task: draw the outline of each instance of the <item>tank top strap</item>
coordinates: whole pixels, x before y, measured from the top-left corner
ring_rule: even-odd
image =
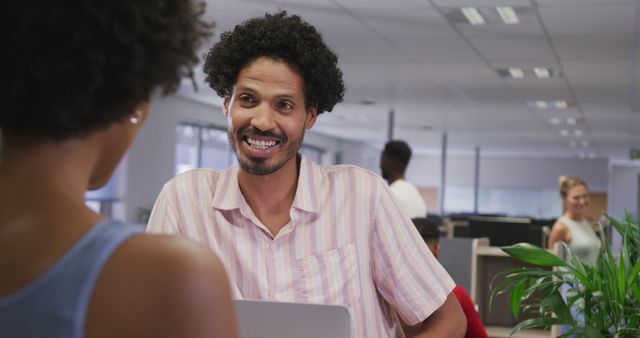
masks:
[[[0,332],[8,337],[50,337],[54,338],[71,337],[77,338],[84,337],[84,323],[91,296],[96,283],[105,264],[116,249],[127,239],[134,234],[141,233],[144,229],[116,221],[104,221],[95,225],[62,256],[44,275],[17,292],[0,299]]]

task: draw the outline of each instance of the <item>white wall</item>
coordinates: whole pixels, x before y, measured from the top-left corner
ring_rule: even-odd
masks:
[[[538,158],[518,158],[481,155],[480,166],[480,187],[504,188],[541,189],[553,189],[558,188],[558,180],[561,175],[579,176],[586,180],[592,191],[607,191],[608,185],[608,160]],[[407,172],[407,179],[419,186],[429,186],[436,187],[440,186],[441,160],[439,156],[433,155],[416,155],[412,159]],[[446,182],[447,186],[474,186],[475,157],[471,155],[450,155],[447,159],[447,173]]]
[[[369,170],[379,175],[380,175],[379,163],[380,157],[380,150],[366,143],[346,141],[341,141],[338,148],[342,152],[340,164],[351,164],[359,166]]]
[[[640,173],[640,164],[632,163],[626,164],[612,164],[610,170],[610,182],[608,206],[608,213],[612,216],[620,219],[624,217],[625,210],[636,215],[640,212],[638,209],[638,189]]]

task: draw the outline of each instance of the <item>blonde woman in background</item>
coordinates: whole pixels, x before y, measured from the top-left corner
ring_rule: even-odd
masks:
[[[588,187],[585,181],[579,177],[563,176],[560,179],[560,194],[562,198],[564,214],[554,224],[551,231],[548,242],[548,248],[552,250],[557,241],[561,241],[568,244],[569,248],[584,262],[590,264],[594,264],[596,260],[600,246],[600,240],[596,235],[586,217],[586,213],[590,200]]]

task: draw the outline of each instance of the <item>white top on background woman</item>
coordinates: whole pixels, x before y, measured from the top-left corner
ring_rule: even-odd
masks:
[[[563,216],[558,219],[554,224],[551,231],[548,242],[548,248],[552,250],[556,242],[561,241],[567,243],[569,247],[583,263],[594,264],[596,260],[600,246],[600,241],[593,230],[589,223],[585,218],[587,209],[589,204],[589,193],[587,184],[579,177],[572,177],[564,176],[560,178],[560,193],[562,198],[564,210]]]

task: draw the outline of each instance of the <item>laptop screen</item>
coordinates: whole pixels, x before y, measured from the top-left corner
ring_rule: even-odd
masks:
[[[235,308],[241,337],[248,338],[350,338],[351,334],[350,315],[349,311],[346,307],[337,305],[309,304],[276,302],[259,300],[235,300]]]

